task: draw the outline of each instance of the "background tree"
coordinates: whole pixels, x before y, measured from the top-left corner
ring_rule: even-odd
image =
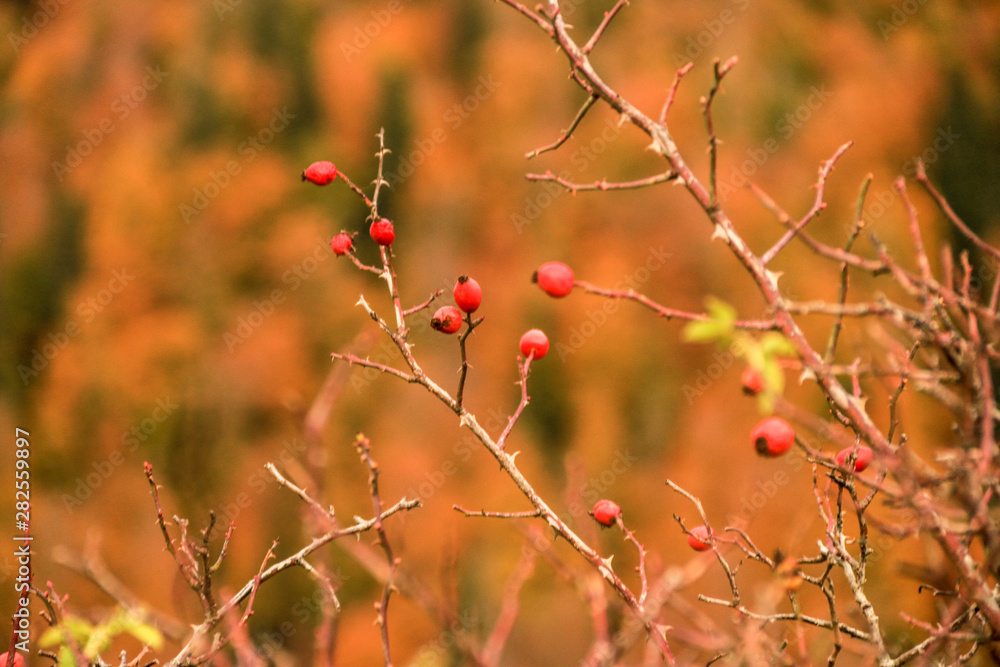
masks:
[[[525,182],[522,154],[550,143],[571,122],[587,95],[565,81],[566,64],[516,11],[465,2],[460,10],[430,4],[217,3],[156,11],[157,4],[10,8],[4,137],[4,421],[32,430],[36,566],[95,628],[109,623],[113,602],[53,561],[81,564],[74,554],[103,537],[92,551],[144,606],[188,621],[203,614],[180,569],[174,580],[149,578],[170,568],[139,464],[148,459],[156,471],[167,514],[189,517],[190,537],[205,527],[209,508],[220,527],[236,522],[215,589],[232,593],[259,571],[275,536],[278,562],[302,541],[301,501],[277,484],[264,462],[278,462],[284,476],[309,473],[340,516],[372,516],[370,488],[350,443],[362,429],[382,466],[381,497],[421,499],[421,510],[387,522],[388,543],[408,571],[425,574],[409,596],[392,597],[388,643],[399,657],[481,653],[495,635],[505,661],[575,660],[628,624],[623,604],[602,586],[584,585],[585,606],[569,583],[590,571],[559,539],[545,552],[569,579],[531,575],[513,524],[456,517],[453,503],[508,510],[523,501],[431,396],[358,369],[327,383],[331,349],[389,362],[394,346],[364,333],[373,326],[364,312],[349,305],[379,284],[368,274],[329,260],[328,239],[342,228],[365,232],[370,209],[349,188],[308,189],[295,181],[303,165],[332,158],[371,195],[373,135],[385,126],[390,184],[379,210],[397,223],[396,267],[412,305],[470,272],[483,285],[485,321],[468,340],[472,375],[464,399],[491,433],[502,431],[516,400],[515,341],[528,327],[549,333],[552,351],[532,367],[530,402],[507,447],[521,451],[517,463],[553,507],[587,507],[603,495],[621,505],[626,525],[646,548],[648,572],[686,572],[692,584],[672,596],[662,619],[684,638],[668,638],[680,661],[690,652],[725,651],[726,639],[751,627],[730,611],[696,604],[697,593],[728,601],[733,589],[710,555],[693,559],[675,512],[689,528],[702,519],[694,505],[662,484],[667,477],[700,500],[717,536],[743,519],[764,563],[746,562],[736,575],[754,577],[744,607],[769,614],[797,578],[769,576],[767,561],[784,573],[773,553],[813,554],[828,528],[811,499],[813,482],[801,454],[764,462],[746,436],[761,416],[753,399],[740,399],[741,360],[731,346],[684,345],[682,326],[645,315],[638,305],[579,294],[554,304],[527,279],[544,260],[560,259],[591,287],[637,290],[672,309],[701,313],[705,294],[736,305],[740,319],[767,323],[778,314],[757,284],[765,275],[745,253],[736,261],[705,225],[704,205],[671,187],[570,196],[558,184]],[[716,199],[747,247],[763,254],[782,234],[780,209],[797,219],[822,200],[828,205],[808,229],[820,249],[842,248],[862,219],[848,270],[848,301],[875,316],[854,320],[858,312],[803,317],[816,298],[837,306],[844,261],[836,252],[828,264],[796,238],[767,264],[802,331],[786,336],[801,358],[805,343],[842,381],[856,375],[871,427],[860,421],[870,445],[907,436],[906,449],[931,465],[914,483],[952,504],[937,536],[918,507],[882,507],[885,487],[867,515],[874,529],[866,590],[881,623],[886,655],[899,656],[929,633],[894,612],[905,608],[918,622],[946,619],[972,633],[990,604],[968,613],[949,597],[916,593],[919,582],[952,591],[964,559],[948,565],[948,534],[973,544],[970,558],[981,569],[991,558],[975,537],[992,527],[986,469],[942,482],[936,475],[989,448],[993,255],[945,219],[933,197],[912,195],[929,274],[914,256],[914,225],[895,178],[915,175],[918,156],[961,220],[995,246],[995,207],[987,203],[997,157],[972,130],[995,126],[995,10],[949,6],[694,5],[668,10],[643,2],[620,12],[591,55],[599,72],[630,103],[656,120],[677,70],[690,58],[695,66],[678,90],[668,120],[680,153],[707,184],[715,155]],[[663,175],[667,167],[649,140],[602,103],[594,104],[561,150],[533,157],[527,168],[581,184]],[[329,581],[339,581],[338,658],[348,664],[378,661],[381,641],[371,628],[371,601],[386,592],[375,564],[384,554],[346,547],[324,550]],[[247,635],[274,655],[308,655],[324,608],[313,577],[289,576],[255,601]],[[806,428],[828,408],[860,415],[852,381],[840,383],[816,373],[827,394],[797,381],[795,355],[765,357],[790,366],[778,409]],[[640,554],[618,531],[600,531],[584,513],[571,527],[603,555],[615,554],[614,569],[641,591],[633,569]],[[417,348],[428,376],[446,385],[456,368],[455,342],[427,329]],[[713,58],[741,58],[714,99],[711,135],[726,141],[706,153],[704,104],[711,87]],[[562,7],[584,44],[614,7],[590,3]],[[321,431],[300,428],[315,397],[341,388]],[[968,295],[960,253],[949,264],[938,251],[949,237],[971,250]],[[781,632],[818,633],[832,643],[816,643],[821,662],[837,639],[809,628],[784,623],[763,638],[780,643]],[[845,432],[821,430],[822,438],[800,441],[833,457]],[[800,603],[829,617],[825,594],[804,584]],[[816,172],[850,138],[855,143],[811,192]],[[826,358],[831,323],[844,322],[832,357]],[[977,443],[936,461],[942,443]],[[379,261],[371,245],[357,252],[365,265]],[[838,585],[844,610],[863,609]],[[844,651],[878,655],[843,637]],[[864,614],[840,619],[855,629],[869,622]],[[608,608],[607,634],[590,622]],[[562,643],[545,641],[557,616]],[[858,214],[859,186],[874,177]],[[897,264],[887,267],[871,232]],[[714,341],[742,338],[717,328]]]

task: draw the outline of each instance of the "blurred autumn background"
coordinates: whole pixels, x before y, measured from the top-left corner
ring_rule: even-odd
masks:
[[[424,390],[356,369],[346,373],[322,435],[324,458],[306,461],[302,419],[332,371],[329,353],[349,348],[376,358],[391,349],[355,302],[363,292],[377,311],[389,308],[382,282],[329,252],[329,237],[342,229],[358,232],[359,257],[375,262],[362,204],[340,181],[321,189],[299,180],[304,166],[329,159],[363,188],[375,177],[378,129],[392,151],[381,212],[396,223],[395,255],[404,305],[414,305],[467,272],[484,286],[483,323],[470,339],[467,405],[496,436],[517,404],[516,340],[530,326],[548,331],[554,352],[531,367],[529,407],[509,442],[529,478],[555,508],[612,497],[650,552],[655,572],[697,559],[671,514],[697,522],[693,507],[663,485],[667,475],[701,498],[718,523],[742,513],[762,549],[810,554],[822,532],[801,453],[779,461],[758,459],[745,436],[761,414],[739,388],[741,365],[711,346],[684,343],[681,324],[579,293],[555,302],[529,282],[541,262],[559,259],[597,286],[633,286],[666,305],[698,311],[709,294],[736,305],[744,318],[761,315],[762,300],[684,192],[668,185],[634,192],[568,195],[523,178],[549,168],[577,181],[637,179],[663,170],[641,135],[598,104],[562,149],[527,161],[524,154],[557,138],[585,98],[567,78],[567,63],[541,31],[506,6],[483,0],[47,1],[1,5],[3,90],[0,135],[0,355],[4,532],[13,533],[13,443],[15,426],[30,431],[36,584],[50,580],[79,615],[94,623],[110,616],[116,602],[59,561],[95,554],[144,603],[185,624],[199,619],[199,607],[162,545],[142,461],[155,466],[166,514],[189,518],[193,531],[205,525],[210,510],[237,524],[216,588],[233,592],[254,575],[272,539],[281,558],[305,545],[301,502],[261,471],[272,460],[293,479],[305,469],[322,470],[324,493],[343,521],[372,516],[366,474],[351,444],[363,430],[381,467],[383,501],[420,497],[423,507],[386,523],[402,567],[454,617],[449,630],[421,603],[395,596],[388,616],[394,656],[399,664],[453,664],[452,633],[483,639],[491,630],[525,540],[515,523],[462,517],[451,506],[512,511],[528,508],[514,486]],[[813,226],[817,237],[843,244],[860,184],[872,172],[868,222],[905,265],[913,260],[892,178],[913,173],[917,155],[960,215],[989,242],[1000,242],[1000,6],[992,2],[741,1],[639,2],[624,10],[593,53],[606,81],[647,113],[657,114],[677,67],[694,60],[671,112],[670,129],[700,174],[706,173],[705,132],[698,101],[710,86],[712,58],[741,58],[716,104],[724,203],[747,242],[762,250],[778,236],[779,224],[742,186],[748,176],[795,216],[811,205],[817,165],[848,139],[855,142],[827,184],[829,207]],[[590,613],[574,586],[540,561],[527,583],[502,664],[576,664],[592,639]],[[293,570],[262,587],[249,628],[276,664],[308,664],[318,598],[310,578]],[[382,586],[360,563],[365,550],[334,543],[319,555],[341,584],[337,659],[342,666],[379,664],[382,656],[372,605]],[[904,646],[915,635],[898,610],[928,619],[933,603],[906,573],[937,558],[916,539],[882,542],[869,586],[890,639]],[[794,244],[774,263],[794,299],[835,298],[835,271]],[[417,325],[414,351],[432,379],[453,392],[459,360],[457,341]],[[726,595],[725,577],[706,560],[704,577],[677,593],[678,624],[728,623],[729,614],[697,603],[697,592]],[[926,400],[906,394],[900,407],[912,445],[926,451],[950,426]],[[635,554],[615,531],[598,532],[589,516],[566,514],[632,584]],[[746,565],[748,604],[765,611],[781,602],[767,571]],[[914,192],[933,260],[951,233],[925,195]],[[610,2],[567,2],[568,19],[583,35],[596,26]],[[867,356],[883,334],[856,321],[842,360]],[[14,546],[0,552],[0,616],[13,609]],[[788,374],[788,397],[823,416],[820,394]],[[552,550],[575,570],[594,574],[558,543]],[[821,345],[830,322],[818,319],[805,326]],[[879,290],[878,280],[858,278],[856,297]],[[884,424],[886,403],[873,400],[871,411]]]

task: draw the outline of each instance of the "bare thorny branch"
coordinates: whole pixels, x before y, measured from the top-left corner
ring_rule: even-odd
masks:
[[[972,267],[964,254],[957,270],[949,253],[940,278],[934,275],[914,206],[902,177],[893,184],[904,205],[917,270],[906,269],[865,226],[864,205],[871,175],[862,184],[847,243],[839,248],[820,242],[805,230],[826,210],[825,184],[852,143],[841,144],[818,168],[813,203],[803,215],[794,218],[757,185],[749,188],[785,230],[763,253],[749,247],[719,200],[717,182],[720,143],[711,111],[738,59],[713,62],[713,85],[700,101],[707,134],[709,162],[705,181],[692,171],[668,128],[668,115],[690,63],[678,70],[655,120],[629,102],[598,74],[589,57],[629,2],[617,0],[581,47],[565,20],[559,0],[546,0],[535,10],[513,0],[500,0],[541,29],[567,59],[571,78],[587,96],[566,129],[553,142],[527,153],[528,158],[561,148],[578,129],[584,117],[602,103],[650,138],[650,147],[666,161],[660,173],[633,181],[574,183],[549,171],[527,178],[553,182],[573,193],[644,188],[671,182],[681,184],[709,219],[713,238],[723,241],[757,285],[768,307],[765,317],[735,320],[733,327],[751,336],[779,331],[795,350],[796,358],[788,363],[818,385],[830,409],[830,422],[780,402],[777,407],[813,431],[839,430],[833,442],[848,442],[852,454],[844,462],[800,440],[799,445],[812,466],[815,509],[824,521],[824,534],[815,555],[764,554],[742,525],[714,531],[701,500],[668,479],[668,486],[692,503],[708,532],[712,557],[724,574],[730,590],[728,599],[698,595],[702,602],[727,608],[757,627],[786,622],[794,624],[800,660],[807,661],[805,626],[829,631],[833,639],[826,664],[834,665],[850,638],[872,645],[879,666],[901,665],[945,647],[968,645],[965,656],[1000,636],[996,570],[1000,562],[1000,532],[991,504],[997,491],[998,454],[993,420],[998,417],[993,377],[998,323],[999,276],[984,303],[971,287]],[[521,397],[502,432],[494,438],[467,409],[464,398],[470,369],[466,340],[483,319],[464,318],[465,330],[459,337],[460,377],[454,396],[426,375],[413,352],[407,319],[430,305],[440,292],[406,309],[390,245],[380,246],[380,265],[368,266],[349,253],[356,267],[384,279],[393,312],[387,321],[361,296],[357,302],[400,353],[401,367],[373,361],[354,351],[336,352],[331,358],[372,369],[422,387],[456,415],[460,425],[472,433],[532,507],[511,512],[453,508],[467,517],[531,521],[539,518],[582,558],[631,612],[631,623],[648,637],[663,661],[674,663],[663,614],[679,587],[647,572],[647,549],[618,516],[615,524],[638,553],[638,594],[614,569],[611,563],[565,522],[519,469],[508,446],[513,429],[529,404],[528,381],[533,357],[516,358]],[[166,549],[201,603],[203,617],[169,666],[207,663],[230,641],[239,652],[260,586],[284,570],[300,566],[326,591],[329,616],[340,610],[335,588],[327,574],[307,560],[316,550],[341,537],[373,531],[383,554],[381,598],[376,608],[385,665],[392,665],[388,628],[389,601],[404,577],[383,522],[395,513],[419,507],[419,501],[404,498],[385,510],[379,491],[379,469],[367,438],[359,434],[355,447],[367,471],[374,517],[341,527],[333,511],[271,464],[266,468],[276,482],[298,496],[323,526],[302,549],[279,560],[274,543],[260,562],[259,571],[236,593],[219,600],[211,576],[221,567],[235,525],[229,526],[214,562],[211,555],[214,514],[198,540],[189,536],[186,519],[166,520],[150,464],[145,467]],[[869,525],[883,526],[868,512],[877,496],[890,507],[914,509],[919,525],[896,531],[902,536],[919,532],[932,537],[959,577],[948,618],[936,625],[908,619],[929,636],[893,656],[866,588],[870,555]],[[944,460],[927,463],[906,447],[896,406],[909,384],[955,412],[959,443]],[[780,274],[769,268],[778,255],[796,241],[839,269],[835,301],[803,302],[789,299],[779,288]],[[482,651],[470,651],[482,665],[498,664],[518,612],[518,595],[535,568],[538,552],[561,574],[569,568],[548,552],[527,551],[509,581],[499,618]],[[852,358],[839,364],[841,335],[853,318],[874,318],[897,335],[883,365]],[[792,611],[761,613],[746,605],[739,586],[743,560],[776,574]],[[575,286],[595,296],[635,301],[666,320],[706,321],[711,315],[667,307],[634,290],[609,290],[579,279]],[[902,304],[884,297],[851,303],[852,272],[889,277],[913,302]],[[604,593],[587,592],[598,638],[586,665],[616,657],[625,643],[608,637]],[[978,248],[996,262],[1000,253],[972,232],[929,181],[921,163],[916,178],[949,221]],[[369,220],[377,221],[387,147],[381,131],[372,197],[342,174],[338,174],[370,210]],[[892,381],[887,432],[873,419],[863,380]],[[816,349],[802,330],[800,318],[816,315],[834,317],[824,350]],[[799,587],[815,586],[826,603],[825,617],[802,612]],[[874,449],[879,471],[873,478],[854,469],[861,445]],[[844,617],[836,588],[847,588],[858,615]],[[43,596],[54,620],[61,612],[61,599],[52,592]],[[864,256],[854,248],[867,237],[876,256]],[[735,648],[714,649],[716,662]],[[227,634],[210,636],[227,619]],[[82,657],[80,646],[68,647]]]
[[[598,98],[647,135],[669,166],[664,176],[624,183],[575,184],[549,172],[529,179],[553,181],[574,192],[642,187],[676,179],[684,185],[713,224],[713,237],[726,243],[759,287],[774,317],[755,328],[780,330],[794,346],[802,369],[824,391],[835,418],[855,433],[858,440],[873,448],[883,469],[871,493],[862,501],[855,492],[852,472],[840,468],[835,513],[820,496],[820,511],[829,513],[830,530],[821,560],[841,569],[869,627],[867,633],[837,623],[832,581],[825,575],[816,580],[829,600],[833,623],[814,619],[809,622],[834,629],[835,645],[828,662],[832,665],[840,651],[842,632],[875,643],[880,664],[900,664],[924,653],[933,643],[930,639],[893,658],[888,655],[871,603],[864,594],[867,526],[864,513],[879,488],[895,503],[917,510],[921,530],[932,536],[961,576],[969,605],[955,620],[979,618],[990,628],[987,637],[1000,635],[1000,616],[994,568],[974,560],[968,544],[978,534],[987,546],[987,563],[1000,563],[1000,552],[995,525],[985,509],[995,489],[997,454],[993,420],[998,416],[991,366],[998,353],[984,341],[996,339],[1000,276],[995,281],[986,304],[979,303],[969,287],[972,269],[963,254],[961,284],[954,285],[949,256],[943,281],[934,277],[913,205],[901,178],[893,185],[903,200],[918,271],[903,269],[874,236],[869,236],[877,251],[875,259],[857,254],[852,247],[864,231],[863,207],[871,176],[863,184],[850,237],[843,250],[818,242],[804,230],[826,207],[823,188],[837,161],[851,145],[845,143],[821,166],[813,206],[797,222],[757,186],[750,188],[788,230],[767,252],[757,254],[747,246],[719,202],[716,193],[718,142],[710,109],[725,75],[731,71],[737,60],[713,64],[714,84],[702,103],[709,139],[708,187],[689,169],[667,127],[667,116],[681,79],[691,69],[689,64],[678,71],[658,120],[651,119],[616,92],[595,70],[588,57],[622,3],[606,15],[595,35],[581,48],[570,33],[558,0],[547,0],[536,12],[504,0],[539,26],[568,58],[572,79],[590,96],[570,128],[570,133]],[[868,411],[857,364],[853,364],[854,391],[844,390],[834,363],[838,340],[846,317],[879,317],[910,338],[909,350],[890,370],[901,378],[890,400],[891,424],[888,436],[877,426]],[[929,393],[957,413],[965,427],[961,442],[973,446],[958,450],[954,470],[963,481],[958,497],[949,497],[943,481],[950,478],[931,472],[931,466],[891,442],[898,425],[896,405],[909,379],[932,373],[917,383],[917,389]],[[840,287],[836,303],[810,307],[787,300],[778,288],[779,275],[767,268],[776,255],[797,237],[815,253],[840,265]],[[866,271],[874,276],[887,274],[921,305],[917,311],[887,300],[868,304],[847,303],[850,269]],[[820,355],[805,337],[795,317],[809,310],[836,316],[825,351]],[[932,186],[921,163],[916,177],[952,223],[994,262],[1000,253],[976,236]],[[862,535],[860,562],[847,552],[841,515],[845,490],[854,502]],[[579,280],[577,285],[594,294],[635,300],[663,316],[694,320],[704,315],[671,310],[636,293],[604,290]],[[948,505],[958,501],[975,520],[964,531],[952,522]],[[930,360],[935,350],[946,367],[914,368],[918,349]],[[967,402],[941,385],[946,379],[970,394]],[[549,148],[557,148],[568,133]],[[734,587],[734,605],[740,604]]]

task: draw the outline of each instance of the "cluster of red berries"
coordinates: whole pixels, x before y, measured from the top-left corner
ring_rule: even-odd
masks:
[[[556,261],[550,261],[541,265],[532,275],[532,282],[538,284],[541,289],[551,296],[558,298],[567,296],[573,289],[575,280],[573,270],[566,264]],[[524,334],[520,341],[520,349],[525,358],[539,359],[545,356],[549,351],[550,343],[545,333],[538,329],[531,329]]]
[[[469,316],[480,307],[482,299],[482,289],[478,282],[467,275],[459,276],[453,291],[455,306],[448,305],[438,308],[431,318],[431,328],[446,334],[454,334],[460,330],[463,320],[463,312]],[[573,287],[573,272],[565,264],[550,262],[539,269],[535,279],[546,291],[554,296],[565,296]],[[525,357],[539,359],[545,356],[550,348],[547,336],[540,329],[530,329],[520,339],[520,350]],[[328,161],[318,161],[308,166],[302,173],[302,180],[323,187],[334,181],[339,173],[334,164]],[[372,222],[369,231],[371,238],[381,246],[390,246],[395,238],[394,226],[390,220],[381,218]],[[342,230],[330,242],[331,250],[338,256],[347,255],[354,250],[353,235]]]
[[[302,173],[302,181],[308,181],[319,186],[324,186],[334,181],[339,173],[334,164],[328,161],[320,161],[310,164]],[[395,234],[392,222],[383,217],[372,222],[369,231],[371,237],[379,246],[388,246],[395,240]],[[343,230],[331,240],[330,246],[335,255],[340,256],[346,255],[354,249],[353,236]]]
[[[373,222],[370,227],[369,232],[372,239],[380,246],[389,246],[395,240],[395,234],[392,222],[385,218],[381,218]],[[345,231],[342,231],[332,238],[330,245],[335,255],[340,256],[346,255],[354,250],[353,239],[353,235]]]
[[[762,457],[777,457],[789,451],[795,442],[795,432],[789,423],[781,417],[768,417],[756,425],[750,436],[751,444]],[[838,453],[836,460],[838,465],[845,466],[853,455],[853,465],[855,472],[861,472],[869,466],[873,459],[873,452],[869,447],[862,445],[855,447],[848,447]],[[603,499],[597,502],[590,513],[597,522],[606,527],[613,525],[621,515],[620,507],[611,500]],[[690,547],[697,551],[705,551],[711,549],[715,538],[711,531],[704,525],[699,525],[687,532],[687,540]]]
[[[463,317],[462,311],[470,315],[478,309],[482,300],[482,290],[478,282],[467,275],[459,276],[453,291],[454,300],[458,307],[448,305],[438,308],[431,320],[431,327],[443,333],[452,334],[460,329]]]
[[[448,305],[438,308],[431,319],[432,328],[446,334],[454,334],[461,328],[464,313],[468,317],[481,306],[483,290],[477,281],[466,275],[461,275],[453,288],[454,306]],[[751,431],[750,440],[757,453],[765,457],[777,457],[790,450],[795,441],[795,431],[787,421],[779,417],[767,417]],[[550,261],[541,265],[532,275],[532,281],[551,297],[560,298],[568,296],[576,284],[573,270],[566,263]],[[519,348],[526,359],[540,359],[548,353],[550,345],[547,335],[539,329],[531,329],[521,336]],[[862,445],[855,448],[846,448],[837,454],[837,465],[844,466],[852,459],[855,472],[861,472],[869,466],[873,458],[872,449]],[[326,185],[335,180],[338,173],[332,162],[315,162],[302,173],[302,178],[318,185]],[[606,527],[614,525],[621,518],[621,508],[609,499],[600,499],[590,513],[599,524]],[[711,549],[715,537],[705,525],[699,525],[688,531],[687,540],[692,550],[703,551]],[[758,369],[748,365],[741,375],[741,386],[747,395],[757,395],[765,389],[764,378]],[[389,246],[395,238],[393,225],[388,219],[379,219],[372,223],[369,234],[381,246]],[[345,231],[332,238],[331,247],[336,256],[345,255],[353,250],[353,237]],[[0,667],[4,667],[5,655],[0,657]]]
[[[446,305],[437,309],[431,319],[431,325],[435,330],[447,334],[456,333],[461,327],[463,319],[463,312],[470,315],[480,307],[482,300],[482,288],[476,280],[464,274],[458,278],[453,290],[453,295],[456,306]],[[546,355],[550,346],[549,341],[545,333],[538,329],[532,329],[524,333],[520,341],[520,350],[524,356],[539,359]]]
[[[601,499],[596,502],[590,513],[594,520],[606,528],[616,524],[622,515],[619,505],[610,499]],[[705,525],[693,527],[688,533],[687,540],[692,549],[699,551],[704,551],[712,548],[712,535]]]

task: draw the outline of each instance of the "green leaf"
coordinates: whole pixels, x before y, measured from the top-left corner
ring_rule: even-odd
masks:
[[[714,297],[707,297],[706,302],[706,308],[709,319],[692,321],[685,327],[684,336],[688,342],[702,342],[725,341],[732,337],[735,330],[733,325],[737,318],[736,308],[727,303]]]
[[[68,615],[63,620],[59,627],[51,627],[42,635],[39,641],[42,646],[49,646],[66,643],[64,632],[69,632],[71,637],[76,641],[82,644],[87,642],[91,634],[94,630],[94,626],[76,616]]]
[[[767,358],[763,349],[759,342],[752,338],[747,336],[745,341],[743,342],[744,356],[749,366],[761,372],[766,363]]]
[[[781,333],[775,331],[771,331],[764,334],[761,339],[761,346],[767,356],[795,357],[797,353],[795,348],[789,340]]]
[[[784,371],[777,359],[773,357],[768,357],[761,371],[765,386],[765,391],[773,395],[780,395],[783,393],[785,377]]]
[[[737,311],[732,305],[715,297],[710,296],[706,298],[706,307],[710,318],[717,320],[731,326],[737,319]]]
[[[773,414],[776,395],[766,390],[757,395],[758,410],[763,415],[769,415]]]
[[[72,652],[66,647],[64,646],[60,648],[58,655],[58,667],[77,667],[75,658]]]
[[[684,329],[684,339],[688,342],[714,342],[725,337],[730,328],[723,323],[713,320],[691,321]]]
[[[50,627],[44,631],[39,639],[39,646],[46,647],[61,643],[63,635],[61,627]]]
[[[153,626],[145,623],[133,615],[125,614],[119,623],[120,629],[120,633],[128,633],[144,644],[156,649],[160,648],[163,642],[163,637],[159,630]]]

